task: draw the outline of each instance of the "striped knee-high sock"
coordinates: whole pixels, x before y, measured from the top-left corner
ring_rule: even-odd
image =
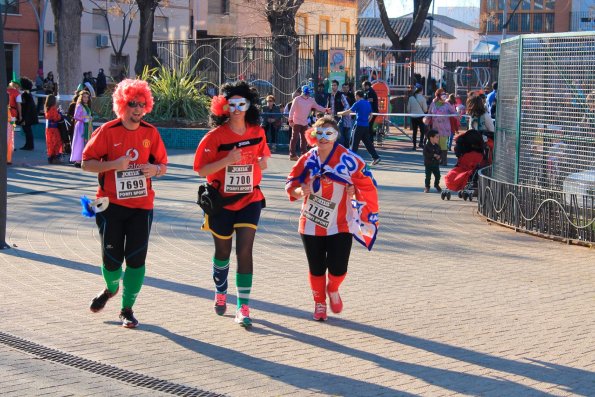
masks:
[[[213,257],[213,278],[215,285],[217,293],[223,294],[227,293],[228,286],[228,282],[229,262],[230,262],[229,258],[225,260],[219,260]]]
[[[237,307],[240,308],[242,304],[249,305],[249,299],[251,291],[253,276],[253,274],[246,274],[236,273],[236,277],[237,297],[238,297],[237,302]]]

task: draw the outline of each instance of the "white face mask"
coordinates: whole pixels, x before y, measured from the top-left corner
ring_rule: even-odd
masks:
[[[320,140],[325,139],[328,141],[332,142],[336,140],[338,136],[338,131],[332,127],[317,127],[316,130],[316,136],[317,140]]]
[[[244,98],[233,98],[228,100],[228,104],[231,112],[235,111],[235,109],[244,112],[248,110],[250,106],[250,101]]]

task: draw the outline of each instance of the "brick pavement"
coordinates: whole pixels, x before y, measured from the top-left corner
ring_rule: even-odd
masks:
[[[330,395],[361,396],[441,396],[445,395],[534,396],[595,395],[595,268],[593,250],[538,238],[489,224],[476,214],[476,204],[454,198],[449,202],[441,201],[438,194],[422,194],[423,174],[420,152],[407,151],[404,144],[391,142],[374,174],[380,185],[382,210],[380,237],[372,253],[354,245],[349,274],[342,290],[346,310],[323,324],[309,320],[313,306],[307,284],[307,265],[296,230],[298,205],[287,202],[282,185],[290,164],[286,155],[274,155],[262,186],[268,200],[255,245],[255,272],[252,303],[255,325],[249,333],[234,324],[231,312],[222,318],[212,313],[211,236],[199,231],[201,216],[194,202],[198,180],[191,171],[192,152],[171,150],[169,174],[155,183],[157,196],[145,284],[134,309],[142,325],[134,331],[119,327],[117,302],[110,302],[104,311],[94,315],[87,310],[90,298],[102,288],[98,235],[94,222],[79,215],[78,196],[94,194],[95,177],[69,166],[46,166],[40,141],[34,153],[16,152],[15,165],[9,169],[8,242],[15,247],[0,254],[0,332],[82,358],[192,388],[233,396]],[[159,395],[153,390],[54,362],[0,343],[0,395]]]

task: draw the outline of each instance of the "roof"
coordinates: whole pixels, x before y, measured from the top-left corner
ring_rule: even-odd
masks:
[[[479,29],[460,21],[454,19],[447,16],[438,14],[433,15],[434,20],[445,25],[458,29],[478,31]],[[412,13],[405,15],[401,18],[405,17],[412,18]],[[428,17],[432,16],[428,13]]]
[[[359,18],[357,23],[358,25],[358,32],[361,37],[386,38],[387,36],[381,21],[379,18]],[[400,37],[404,36],[411,29],[412,23],[412,17],[400,17],[398,18],[390,18],[389,20],[392,28]],[[434,26],[433,29],[433,36],[448,39],[455,39],[455,37]],[[423,28],[418,38],[429,38],[430,27],[429,22],[426,20]]]

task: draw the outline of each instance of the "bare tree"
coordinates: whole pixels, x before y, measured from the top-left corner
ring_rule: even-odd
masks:
[[[137,57],[134,70],[137,76],[141,74],[145,66],[153,67],[154,63],[152,48],[152,44],[154,29],[155,10],[160,6],[161,2],[160,0],[136,0],[136,1],[140,15],[139,22],[140,20],[138,43]]]
[[[416,42],[423,28],[432,0],[413,0],[414,7],[413,10],[413,20],[410,30],[401,38],[392,28],[386,9],[384,0],[376,0],[378,7],[382,24],[387,35],[392,44],[392,50],[410,50],[412,45]]]
[[[111,46],[115,56],[115,63],[110,70],[111,75],[119,76],[127,67],[123,55],[123,50],[129,36],[132,25],[138,13],[138,6],[135,0],[121,0],[114,2],[107,0],[103,0],[101,3],[97,0],[90,0],[93,5],[99,9],[101,14],[106,22]],[[119,44],[116,45],[112,28],[110,21],[110,16],[121,18],[121,38]]]
[[[74,91],[80,82],[81,78],[81,64],[80,60],[81,52],[81,19],[83,8],[81,0],[51,0],[51,5],[55,20],[55,27],[57,50],[57,67],[58,81],[60,92],[65,93],[70,93]]]
[[[295,29],[295,18],[297,11],[305,0],[266,0],[264,13],[269,23],[272,37],[273,65],[275,71],[283,72],[283,76],[279,73],[274,73],[272,84],[276,91],[275,96],[280,97],[293,91],[297,84],[298,57],[299,41]],[[296,79],[286,78],[295,75]]]

